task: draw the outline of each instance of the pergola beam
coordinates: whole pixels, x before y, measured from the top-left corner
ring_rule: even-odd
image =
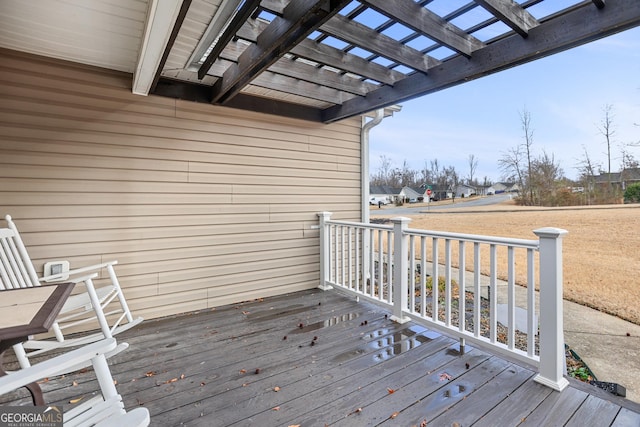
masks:
[[[276,17],[258,37],[256,44],[250,45],[238,59],[238,64],[231,65],[214,86],[212,102],[225,102],[240,92],[242,88],[253,80],[257,75],[265,70],[313,31],[337,13],[350,0],[300,0],[287,4],[282,17]]]

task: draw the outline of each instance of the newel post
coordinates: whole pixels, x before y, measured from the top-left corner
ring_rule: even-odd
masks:
[[[560,392],[569,384],[564,375],[566,368],[566,359],[564,345],[563,320],[563,282],[562,239],[568,232],[562,229],[554,228],[542,228],[533,231],[539,238],[540,300],[540,357],[539,372],[533,380]]]
[[[327,291],[334,288],[328,283],[330,271],[330,235],[329,237],[330,228],[326,221],[330,220],[332,213],[330,212],[321,212],[317,214],[319,221],[319,235],[320,257],[320,283],[318,288]]]
[[[411,219],[404,217],[390,218],[394,228],[393,233],[393,266],[392,264],[393,279],[391,292],[393,297],[393,313],[391,320],[400,323],[405,323],[411,319],[404,316],[404,312],[408,310],[408,249],[407,245],[408,237],[405,232]],[[392,251],[392,248],[387,249]]]

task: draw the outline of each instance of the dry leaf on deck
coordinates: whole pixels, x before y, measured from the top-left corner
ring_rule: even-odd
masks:
[[[390,419],[394,419],[399,415],[399,411],[398,413],[397,411],[393,413],[390,417]]]
[[[69,402],[70,404],[74,404],[79,402],[80,401],[85,397],[83,396],[75,399],[71,399]]]
[[[185,375],[183,374],[181,374],[180,379],[184,379],[185,377]]]
[[[396,390],[389,388],[387,388],[387,390],[389,394],[393,394]]]
[[[156,371],[149,371],[145,373],[146,378],[147,377],[151,377],[155,375],[156,375]]]
[[[242,369],[238,372],[241,374],[245,374],[246,372],[246,370],[244,369]]]
[[[440,374],[439,379],[440,381],[451,380],[452,378],[452,376],[445,372]]]
[[[281,409],[279,408],[281,407],[277,406],[271,409],[274,411],[278,411]]]
[[[276,385],[273,389],[274,392],[278,392],[280,389],[281,388],[277,386]]]

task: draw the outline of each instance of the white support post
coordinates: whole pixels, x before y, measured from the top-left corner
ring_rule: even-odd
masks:
[[[408,310],[408,249],[407,244],[408,238],[405,232],[407,226],[411,219],[404,217],[397,217],[391,219],[394,226],[393,247],[393,279],[392,285],[393,301],[393,313],[391,320],[401,324],[408,322],[410,318],[404,316],[404,312]],[[389,246],[388,251],[392,249]]]
[[[320,283],[318,288],[326,291],[334,288],[328,283],[329,273],[330,254],[329,239],[329,226],[325,223],[330,220],[332,213],[330,212],[321,212],[317,214],[319,221],[319,229],[320,233],[319,235],[320,257]]]
[[[562,259],[562,239],[568,232],[562,229],[554,228],[542,228],[533,231],[539,238],[540,292],[540,357],[539,372],[533,380],[560,392],[570,383],[564,376],[566,369],[566,362],[564,346],[563,321],[563,282]]]

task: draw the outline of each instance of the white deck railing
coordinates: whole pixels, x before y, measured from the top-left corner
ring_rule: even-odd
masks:
[[[318,213],[320,224],[320,288],[325,289],[335,288],[388,307],[392,313],[392,319],[399,322],[413,320],[431,328],[440,330],[460,338],[462,346],[467,341],[528,363],[538,368],[537,381],[557,390],[566,388],[562,308],[562,239],[567,231],[554,228],[533,230],[538,240],[526,240],[421,230],[408,228],[410,219],[401,217],[391,219],[392,225],[369,224],[331,220],[331,212]],[[536,291],[536,278],[539,278],[539,292]]]

